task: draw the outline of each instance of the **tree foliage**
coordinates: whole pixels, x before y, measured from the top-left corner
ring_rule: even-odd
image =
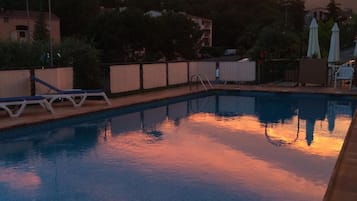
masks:
[[[338,21],[338,18],[341,11],[340,6],[340,4],[335,2],[335,0],[330,0],[327,6],[328,14],[328,18],[333,20],[334,21]]]
[[[41,11],[36,21],[35,22],[33,37],[34,40],[37,41],[48,41],[49,39],[49,30],[47,29],[47,25],[45,19],[44,13],[42,12]]]
[[[168,59],[174,59],[178,56],[182,56],[186,58],[192,58],[195,53],[195,44],[200,37],[200,33],[196,24],[189,20],[185,16],[171,12],[165,13],[159,17],[151,17],[139,9],[132,9],[130,8],[123,11],[117,10],[101,13],[93,22],[88,33],[90,37],[102,52],[102,57],[105,62],[130,61],[134,61],[139,59],[154,60],[164,57]],[[139,54],[142,50],[145,54]]]
[[[30,43],[26,43],[10,42],[0,41],[0,67],[13,67],[36,66],[41,66],[42,64],[40,59],[41,55],[47,47],[45,43],[41,42]]]
[[[270,48],[272,58],[287,56],[289,51],[295,57],[303,56],[307,45],[307,28],[304,21],[304,0],[176,0],[75,0],[52,0],[52,10],[61,20],[61,33],[64,37],[68,36],[87,39],[94,42],[94,46],[100,50],[101,58],[106,62],[144,60],[154,60],[162,57],[173,59],[177,57],[194,58],[199,37],[197,26],[178,15],[179,11],[211,19],[213,23],[213,45],[219,49],[230,48],[237,48],[239,55],[245,55],[250,50],[257,51],[262,48]],[[341,43],[347,44],[356,30],[351,24],[340,24]],[[27,1],[0,0],[0,7],[7,9],[24,9]],[[48,10],[48,0],[30,0],[30,10]],[[339,4],[331,0],[327,6],[331,18],[335,18],[339,11]],[[329,45],[329,39],[330,27],[323,28],[320,44],[324,48]],[[167,14],[157,18],[151,18],[142,14],[150,10],[157,10]],[[262,40],[268,36],[274,37],[270,40],[281,37],[276,43],[271,43],[270,47]],[[101,6],[112,9],[102,11]],[[285,42],[285,47],[290,46],[288,50],[284,49],[283,42]],[[145,51],[145,55],[139,54]],[[123,12],[123,8],[128,9]]]
[[[259,35],[256,43],[255,48],[252,53],[255,56],[252,56],[256,58],[260,56],[259,54],[263,53],[265,59],[291,58],[296,58],[300,56],[300,46],[299,37],[296,33],[292,32],[286,32],[279,27],[278,25],[272,26],[266,27],[261,31]]]
[[[61,20],[61,34],[65,37],[82,36],[85,34],[91,22],[99,13],[100,0],[52,0],[52,7],[53,11]]]
[[[68,38],[63,40],[60,44],[54,46],[54,64],[57,66],[73,66],[75,76],[74,85],[75,87],[84,88],[94,88],[103,87],[99,80],[101,75],[100,64],[97,50],[85,41],[72,38]],[[48,42],[40,41],[36,41],[32,43],[28,43],[8,42],[0,41],[0,67],[4,68],[7,67],[28,67],[39,66],[48,67],[50,63],[43,61],[43,56],[48,54]]]
[[[100,82],[102,73],[100,67],[99,52],[91,45],[85,41],[73,38],[65,38],[57,47],[56,45],[54,52],[57,54],[61,55],[58,64],[61,64],[61,66],[73,66],[74,72],[74,87],[81,88],[101,88],[103,84]]]

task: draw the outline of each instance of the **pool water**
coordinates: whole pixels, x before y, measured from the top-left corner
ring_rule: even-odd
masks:
[[[0,132],[0,201],[130,201],[138,200],[181,201],[206,201],[231,200],[240,201],[307,201],[322,200],[338,155],[341,148],[356,105],[356,100],[352,97],[280,93],[224,92],[217,92],[173,99],[75,118],[68,119],[40,125]]]

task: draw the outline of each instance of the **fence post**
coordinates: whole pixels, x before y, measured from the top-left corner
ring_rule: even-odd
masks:
[[[31,96],[34,96],[36,93],[36,89],[35,82],[31,79],[34,75],[35,77],[35,69],[33,68],[28,69],[30,70],[30,79],[29,77],[30,81],[30,84]]]

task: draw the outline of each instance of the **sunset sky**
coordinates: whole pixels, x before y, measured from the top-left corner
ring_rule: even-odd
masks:
[[[305,0],[305,6],[308,10],[310,8],[321,7],[326,7],[329,1],[330,0]],[[357,5],[356,0],[336,0],[336,2],[341,4],[341,8],[351,8],[355,11],[353,12],[357,12]]]

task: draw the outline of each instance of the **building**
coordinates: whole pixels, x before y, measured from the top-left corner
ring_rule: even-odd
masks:
[[[307,11],[306,16],[307,20],[306,18],[307,24],[309,24],[311,22],[312,18],[316,18],[317,21],[324,21],[328,20],[328,13],[329,15],[327,8],[324,8],[320,7],[318,8],[314,8]]]
[[[41,12],[31,11],[27,14],[27,11],[13,10],[8,10],[0,9],[0,40],[9,41],[33,41],[33,34],[36,20],[37,20]],[[60,42],[60,21],[58,17],[53,14],[51,16],[51,37],[54,43]],[[44,13],[45,17],[47,25],[49,20],[47,11]]]
[[[205,18],[191,15],[185,14],[186,16],[194,22],[199,25],[200,29],[202,32],[201,41],[200,39],[201,47],[211,47],[212,45],[212,20]]]
[[[312,18],[316,18],[317,21],[327,21],[329,18],[329,11],[325,8],[320,7],[318,8],[313,8],[309,10],[307,10],[305,17],[305,21],[308,26],[310,22],[311,22]],[[341,9],[338,13],[338,21],[341,23],[346,24],[350,24],[352,23],[352,19],[353,13],[352,9]]]

